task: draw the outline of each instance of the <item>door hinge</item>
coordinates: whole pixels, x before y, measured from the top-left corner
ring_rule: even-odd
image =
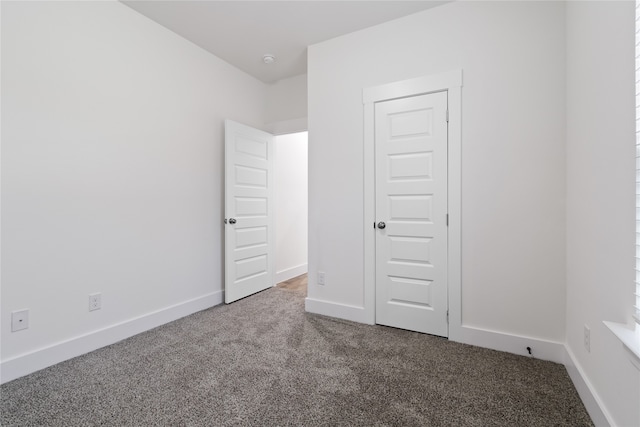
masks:
[[[449,214],[446,214],[446,225],[448,228],[449,224]]]
[[[449,120],[449,110],[446,110],[446,121],[448,124]]]
[[[446,315],[447,324],[449,324],[449,310],[447,310]]]

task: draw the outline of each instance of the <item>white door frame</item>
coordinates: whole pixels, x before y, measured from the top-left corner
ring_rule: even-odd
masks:
[[[363,89],[364,120],[364,310],[367,323],[375,324],[375,231],[373,226],[375,219],[375,116],[374,103],[436,92],[447,91],[449,116],[448,143],[448,212],[449,216],[448,237],[448,268],[449,320],[449,338],[456,341],[460,333],[462,324],[461,311],[461,103],[462,69],[449,72],[391,83]]]

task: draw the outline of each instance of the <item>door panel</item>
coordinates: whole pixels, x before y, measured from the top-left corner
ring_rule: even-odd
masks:
[[[229,303],[272,286],[273,250],[272,226],[273,214],[273,170],[272,147],[273,135],[227,120],[225,126],[225,302]]]
[[[431,94],[375,103],[376,209],[376,221],[385,223],[386,227],[376,229],[376,323],[435,335],[448,336],[447,311],[447,227],[446,223],[447,205],[447,92]]]

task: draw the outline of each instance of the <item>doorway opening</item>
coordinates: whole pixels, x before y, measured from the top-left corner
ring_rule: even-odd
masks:
[[[224,246],[225,258],[224,301],[228,304],[271,287],[281,282],[307,273],[307,225],[308,221],[307,170],[307,131],[277,136],[230,120],[225,120],[225,233]]]
[[[283,286],[295,286],[300,289],[304,288],[306,295],[306,276],[308,268],[308,131],[289,134],[277,135],[273,139],[274,151],[275,209],[275,251],[274,284],[283,284]]]

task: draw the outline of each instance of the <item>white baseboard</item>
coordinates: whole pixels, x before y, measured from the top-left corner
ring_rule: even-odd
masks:
[[[275,276],[274,285],[290,279],[299,276],[308,272],[308,264],[305,263],[301,265],[276,272]]]
[[[565,359],[564,354],[565,354],[564,343],[556,342],[483,329],[469,326],[455,327],[451,326],[449,339],[454,341],[481,347],[520,355],[533,357],[538,359],[550,361],[557,363],[564,364]],[[530,355],[527,347],[532,350]]]
[[[36,350],[4,360],[0,364],[0,383],[4,383],[103,347],[194,313],[222,303],[224,299],[223,291],[218,291],[168,307],[79,336]]]
[[[606,409],[602,401],[592,385],[586,376],[582,368],[569,347],[565,345],[565,366],[570,377],[585,407],[596,427],[607,427],[615,425],[613,419]]]
[[[361,323],[370,324],[367,320],[365,310],[363,307],[352,306],[338,303],[331,302],[309,298],[305,298],[305,310],[308,312],[342,319]]]

